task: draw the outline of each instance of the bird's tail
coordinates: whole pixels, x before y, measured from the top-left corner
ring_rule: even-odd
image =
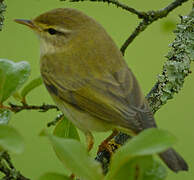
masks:
[[[166,151],[159,154],[160,157],[164,162],[171,170],[175,172],[182,171],[188,171],[188,166],[184,159],[173,149],[171,148],[167,150]]]
[[[184,159],[174,150],[174,149],[170,148],[169,149],[159,154],[160,157],[164,162],[171,170],[175,172],[182,171],[188,171],[188,166]],[[145,129],[152,128],[157,128],[157,126],[154,119],[152,112],[149,110],[149,106],[147,102],[145,102],[139,111],[138,116],[139,114],[138,119],[140,123],[141,121],[141,128]],[[138,133],[142,131],[142,129],[135,128],[137,129],[136,133]],[[143,109],[144,111],[141,110]]]

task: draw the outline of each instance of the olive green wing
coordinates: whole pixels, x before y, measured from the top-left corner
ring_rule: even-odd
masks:
[[[57,80],[58,78],[50,73],[51,74],[43,74],[45,84],[50,92],[53,93],[67,103],[78,109],[107,122],[126,128],[128,128],[136,132],[141,131],[144,127],[144,123],[141,117],[141,113],[145,114],[151,112],[148,110],[138,84],[134,76],[131,71],[127,68],[121,70],[113,74],[109,74],[101,79],[92,77],[82,78],[78,77],[76,78],[74,77],[72,81],[63,79],[63,81],[60,77],[60,81]]]

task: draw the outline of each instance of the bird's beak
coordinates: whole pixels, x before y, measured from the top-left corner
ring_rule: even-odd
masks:
[[[37,28],[33,22],[34,21],[22,19],[15,19],[14,21],[17,23],[25,25],[31,28],[32,29],[37,29]]]

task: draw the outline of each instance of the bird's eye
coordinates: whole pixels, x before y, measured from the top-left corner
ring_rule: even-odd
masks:
[[[47,29],[47,30],[50,35],[58,34],[57,33],[57,31],[55,29],[51,28]]]

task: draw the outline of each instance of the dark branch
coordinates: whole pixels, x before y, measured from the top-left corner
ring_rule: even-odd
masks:
[[[133,32],[124,43],[121,48],[121,51],[124,56],[124,54],[127,48],[138,35],[142,32],[151,24],[159,19],[166,17],[170,12],[176,8],[181,5],[188,0],[176,0],[170,4],[166,7],[161,9],[162,10],[153,11],[149,11],[145,13],[144,14],[144,15],[140,17],[143,18],[143,21],[141,22],[140,23]]]
[[[170,53],[168,56],[170,63],[166,63],[163,70],[162,77],[158,78],[158,82],[156,84],[152,89],[147,96],[149,102],[153,112],[156,112],[161,106],[161,105],[165,104],[167,100],[172,98],[174,93],[178,92],[182,86],[184,79],[190,72],[189,67],[185,69],[181,69],[183,67],[185,68],[185,61],[189,59],[189,65],[191,60],[189,57],[188,49],[184,49],[184,54],[180,54],[179,53],[177,57],[177,52],[183,52],[183,48],[179,49],[179,45],[175,44],[171,46],[174,48],[173,53]],[[122,53],[124,54],[126,49],[133,40],[142,32],[153,22],[161,18],[165,17],[173,10],[188,0],[176,0],[163,9],[156,11],[141,12],[120,2],[116,0],[91,0],[89,1],[105,2],[113,4],[125,10],[138,16],[138,18],[143,19],[135,29],[133,32],[125,42],[121,48]],[[4,153],[0,155],[0,171],[5,175],[4,179],[11,180],[9,179],[24,180],[30,180],[25,177],[18,171],[14,167],[8,154]],[[25,110],[39,110],[43,112],[47,111],[50,109],[54,109],[58,110],[57,106],[51,105],[47,105],[43,104],[42,106],[37,106],[24,104],[20,106],[21,105],[15,105],[10,103],[9,106],[1,106],[0,108],[5,108],[10,110],[16,113]],[[181,79],[181,84],[173,83],[169,80],[167,71],[168,67],[172,67],[171,61],[173,62],[177,68],[177,65],[181,71],[183,79]],[[99,161],[103,164],[104,173],[106,173],[108,169],[108,165],[110,160],[111,155],[108,151],[104,150],[103,152],[99,152],[96,158]],[[116,137],[115,137],[110,146],[114,146],[114,150],[124,143],[131,137],[125,134],[121,133]],[[2,25],[4,20],[3,13],[6,7],[3,2],[3,0],[0,0],[0,30],[2,29]],[[85,0],[69,0],[73,2],[83,1]],[[180,34],[184,32],[179,29]],[[178,79],[178,83],[180,83],[180,79]],[[187,42],[187,48],[189,43]],[[184,20],[182,18],[182,23]],[[193,47],[193,43],[191,47]],[[181,65],[180,63],[184,63]]]
[[[6,151],[4,152],[1,151],[0,154],[0,172],[4,174],[6,176],[1,179],[6,180],[14,180],[12,179],[19,180],[30,180],[30,179],[23,176],[20,172],[15,169],[11,161],[11,159],[9,155]],[[0,0],[0,31],[2,30],[2,26],[3,24],[4,18],[3,14],[6,8],[6,5],[4,4],[4,0]]]
[[[165,17],[170,13],[168,12],[170,12],[179,6],[180,6],[185,2],[189,0],[176,0],[170,4],[166,7],[158,11],[158,13],[160,16],[160,18]]]
[[[0,158],[0,172],[1,172],[6,176],[2,179],[7,180],[13,180],[11,179],[20,180],[30,180],[30,179],[23,176],[20,172],[15,169],[11,161],[11,159],[9,155],[6,151],[2,152],[1,151]]]
[[[194,34],[194,7],[191,14],[188,16],[181,17],[181,23],[177,25],[177,27],[174,32],[176,36],[175,40],[171,45],[172,49],[171,50],[166,57],[167,59],[166,63],[164,64],[163,71],[158,77],[157,82],[151,90],[146,97],[150,105],[152,112],[154,113],[161,108],[161,106],[165,104],[168,100],[173,98],[174,94],[179,92],[183,86],[184,81],[187,76],[191,73],[190,68],[190,64],[194,59],[193,53],[194,49],[194,38],[193,40]],[[102,164],[103,170],[105,174],[108,170],[111,154],[109,150],[118,147],[126,142],[129,138],[131,137],[125,134],[121,133],[115,137],[110,143],[108,148],[97,154],[96,160]]]
[[[142,32],[146,29],[149,24],[149,22],[145,20],[143,20],[143,21],[139,23],[139,24],[135,29],[133,32],[124,43],[121,48],[120,50],[124,56],[125,51],[131,42]]]
[[[1,105],[0,108],[3,109],[7,109],[15,113],[17,113],[23,110],[39,110],[41,112],[45,112],[51,109],[56,109],[57,111],[59,110],[57,106],[56,105],[52,105],[44,104],[40,106],[32,105],[25,104],[21,105],[17,105],[10,103],[9,102],[9,106],[5,106]]]
[[[15,105],[11,103],[9,103],[10,106],[12,111],[16,113],[21,111],[24,110],[39,110],[41,112],[45,112],[51,109],[56,109],[57,111],[59,110],[57,106],[56,105],[52,105],[44,104],[40,106],[32,105],[25,105],[27,104],[23,105],[19,106],[21,105]]]
[[[139,11],[131,7],[116,0],[68,0],[71,2],[89,1],[96,2],[105,2],[113,4],[125,10],[138,16],[138,18],[143,19],[143,21],[138,24],[140,25],[137,26],[133,32],[127,39],[122,46],[121,49],[123,56],[127,48],[138,35],[142,32],[151,24],[161,18],[162,18],[166,17],[169,13],[179,6],[181,6],[183,3],[189,1],[187,0],[175,0],[167,6],[166,7],[156,11],[151,11],[145,12]],[[65,0],[59,0],[62,1],[67,1]]]
[[[140,18],[145,18],[146,16],[147,15],[143,12],[141,12],[131,7],[116,0],[68,0],[71,2],[77,2],[84,1],[99,2],[105,2],[103,3],[107,2],[109,5],[109,3],[115,5],[117,6],[115,7],[119,7],[131,13],[136,15]],[[62,1],[67,1],[65,0],[59,0]]]
[[[58,114],[56,118],[52,121],[48,123],[47,122],[47,127],[55,126],[57,123],[58,122],[62,119],[64,118],[64,114],[62,113],[60,114]]]

